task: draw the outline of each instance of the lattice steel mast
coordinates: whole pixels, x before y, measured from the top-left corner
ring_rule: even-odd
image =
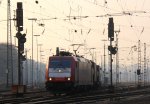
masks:
[[[147,75],[146,62],[147,64],[146,57],[146,43],[144,43],[144,87],[146,84],[147,79]]]
[[[138,67],[137,71],[138,79],[138,87],[142,86],[141,85],[141,43],[139,39],[138,44]]]
[[[6,83],[8,87],[9,81],[9,76],[11,76],[11,82],[13,85],[13,62],[12,58],[13,60],[12,51],[12,40],[11,25],[11,11],[10,4],[10,0],[8,0],[7,3],[7,70],[6,68],[7,76],[7,82]]]

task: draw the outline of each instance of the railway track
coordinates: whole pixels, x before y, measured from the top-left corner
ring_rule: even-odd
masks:
[[[16,97],[16,94],[5,92],[0,94],[0,104],[7,103],[14,103],[19,102],[17,103],[24,101],[29,101],[31,99],[44,97],[42,96],[50,96],[52,95],[48,92],[44,90],[41,91],[32,91],[24,93],[23,96],[18,97],[17,95]]]
[[[130,92],[120,93],[106,94],[100,95],[102,94],[98,95],[100,94],[96,95],[92,95],[76,96],[66,96],[58,98],[45,100],[43,101],[32,102],[28,102],[28,104],[42,104],[40,103],[45,104],[50,104],[48,103],[53,104],[63,103],[61,104],[66,103],[73,103],[77,104],[88,103],[94,103],[104,101],[113,101],[125,99],[132,97],[136,97],[140,95],[150,94],[148,93],[150,93],[150,89],[149,91],[142,90],[144,91],[136,91]]]
[[[146,95],[150,94],[150,89],[139,89],[141,90],[131,91],[125,91],[113,93],[106,93],[99,91],[88,92],[86,93],[81,93],[72,95],[68,95],[54,96],[51,94],[45,91],[45,92],[40,91],[38,92],[34,92],[33,94],[33,92],[26,94],[22,97],[16,98],[14,97],[10,98],[6,98],[0,99],[0,104],[10,103],[21,104],[27,104],[25,103],[32,104],[39,104],[43,103],[46,104],[52,103],[50,104],[67,103],[89,103],[94,102],[111,101],[116,101],[129,98],[138,96],[142,95]]]

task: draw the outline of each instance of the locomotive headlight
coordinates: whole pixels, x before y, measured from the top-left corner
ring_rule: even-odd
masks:
[[[52,79],[53,78],[49,78],[50,82]]]
[[[70,80],[70,78],[67,79]]]

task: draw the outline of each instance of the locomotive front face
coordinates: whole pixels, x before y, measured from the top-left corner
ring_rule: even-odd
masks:
[[[61,81],[59,82],[64,81],[70,81],[71,79],[71,64],[72,64],[70,59],[59,59],[55,58],[57,59],[51,59],[49,65],[49,81],[51,81],[55,82],[56,80],[56,82]]]

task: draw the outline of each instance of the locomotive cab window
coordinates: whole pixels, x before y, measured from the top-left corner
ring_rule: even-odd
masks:
[[[72,64],[70,60],[64,59],[52,59],[51,61],[50,59],[49,68],[49,77],[70,77],[71,75],[71,64]]]
[[[70,60],[62,60],[64,61],[57,60],[54,60],[50,61],[50,65],[49,63],[50,66],[48,67],[53,68],[70,68],[71,67],[71,63]]]

